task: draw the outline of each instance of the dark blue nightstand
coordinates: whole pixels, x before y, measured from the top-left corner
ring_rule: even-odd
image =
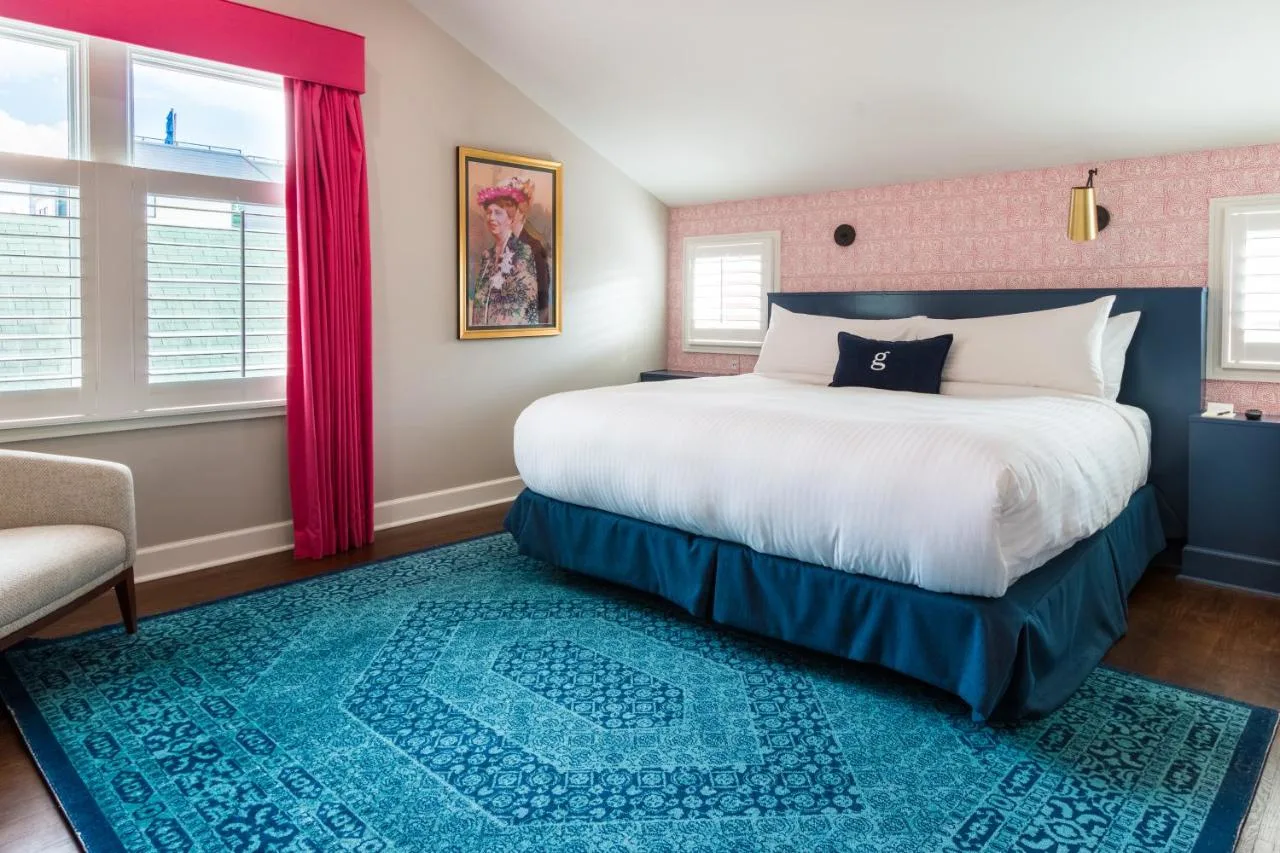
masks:
[[[1209,418],[1193,416],[1190,427],[1190,497],[1187,545],[1183,553],[1182,572],[1188,576],[1280,594],[1280,418],[1247,421],[1241,415],[1233,418]]]
[[[640,372],[639,377],[639,382],[648,382],[700,378],[715,375],[714,374],[663,369]]]

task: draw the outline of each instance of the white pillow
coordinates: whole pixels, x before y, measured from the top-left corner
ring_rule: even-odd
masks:
[[[943,381],[1033,386],[1103,397],[1106,385],[1102,363],[1102,342],[1108,316],[1115,297],[1108,296],[1085,304],[1028,313],[959,319],[922,318],[912,324],[913,337],[926,338],[950,333],[954,338],[943,373]]]
[[[846,332],[877,340],[904,340],[910,337],[911,322],[926,319],[922,317],[884,320],[853,319],[795,313],[778,306],[773,306],[769,325],[753,372],[775,377],[826,385],[831,382],[839,358],[838,333]]]
[[[1127,349],[1135,333],[1142,312],[1131,312],[1110,317],[1105,326],[1102,348],[1102,364],[1105,382],[1104,396],[1111,401],[1117,401],[1120,391],[1126,360]]]

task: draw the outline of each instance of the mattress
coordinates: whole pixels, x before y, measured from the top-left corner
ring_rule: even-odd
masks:
[[[943,592],[998,597],[1016,580],[1114,520],[1146,478],[1150,462],[1150,424],[1143,411],[1094,397],[1017,391],[932,395],[820,386],[755,374],[603,388],[552,395],[530,405],[516,421],[514,446],[517,468],[527,488],[552,498],[743,545],[756,551]]]

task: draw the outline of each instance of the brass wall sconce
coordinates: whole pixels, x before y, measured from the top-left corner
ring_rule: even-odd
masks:
[[[1084,187],[1072,187],[1067,234],[1070,240],[1078,242],[1086,242],[1096,240],[1099,232],[1105,229],[1110,221],[1109,211],[1104,207],[1097,205],[1093,181],[1098,169],[1089,169],[1087,182]]]

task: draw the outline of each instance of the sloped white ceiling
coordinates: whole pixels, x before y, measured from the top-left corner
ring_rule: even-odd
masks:
[[[669,205],[855,187],[1280,140],[1280,0],[767,0],[412,0],[422,11],[605,156]]]

